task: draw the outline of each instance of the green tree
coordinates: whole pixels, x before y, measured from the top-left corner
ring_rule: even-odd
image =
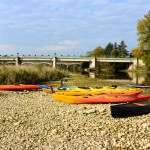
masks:
[[[118,46],[116,42],[115,42],[113,46],[113,50],[112,50],[110,55],[112,56],[110,57],[118,57]]]
[[[108,58],[110,56],[113,49],[113,44],[109,42],[105,49],[105,54]]]
[[[121,57],[125,57],[129,55],[127,50],[126,47],[127,47],[124,41],[121,41],[119,45],[118,46],[118,56]]]
[[[104,49],[101,47],[99,46],[95,48],[90,54],[90,56],[100,57],[104,57],[105,56]]]
[[[113,49],[111,53],[111,57],[118,57],[118,50],[114,49]]]
[[[116,42],[114,44],[114,49],[117,50],[118,48],[118,46]]]
[[[141,58],[146,65],[147,69],[150,70],[150,12],[149,10],[148,14],[144,15],[144,18],[140,20],[138,20],[137,26],[137,30],[139,49],[141,50],[142,54]]]
[[[142,54],[141,58],[145,64],[148,71],[149,69],[150,71],[150,50],[144,50],[143,52],[142,50]]]
[[[139,44],[140,49],[143,50],[150,50],[150,12],[149,10],[148,14],[144,15],[144,18],[140,20],[138,20],[137,27],[137,32]]]
[[[131,56],[141,58],[142,54],[142,52],[139,48],[139,47],[132,49],[131,54]]]

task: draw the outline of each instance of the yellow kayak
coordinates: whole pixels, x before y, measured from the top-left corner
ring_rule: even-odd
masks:
[[[116,93],[120,94],[129,93],[138,92],[136,91],[142,92],[142,90],[141,89],[133,88],[126,89],[122,88],[115,88],[109,87],[105,88],[106,87],[98,89],[94,88],[84,89],[78,88],[63,90],[54,90],[52,93],[52,90],[50,89],[43,89],[43,91],[50,94],[53,93],[53,92],[56,93],[66,95],[79,95],[94,94],[96,95],[101,94],[109,94]]]
[[[44,92],[49,93],[58,93],[56,92],[61,93],[78,93],[79,92],[87,94],[87,93],[92,92],[92,93],[95,92],[93,93],[98,92],[98,93],[104,90],[106,90],[110,89],[110,90],[115,88],[113,87],[111,87],[107,88],[109,87],[105,88],[105,87],[97,89],[98,88],[84,87],[77,87],[75,88],[68,88],[64,90],[54,89],[56,88],[50,89],[43,89]]]

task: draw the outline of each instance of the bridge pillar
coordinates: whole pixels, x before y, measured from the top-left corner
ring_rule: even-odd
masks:
[[[137,60],[136,58],[130,66],[128,70],[138,69],[140,66],[144,66],[145,65],[142,60],[141,61],[138,57]]]
[[[128,70],[134,70],[134,66],[135,68],[134,63],[131,63],[129,66]]]
[[[89,72],[89,77],[94,78],[96,78],[96,72],[95,71],[93,72]]]
[[[17,66],[21,65],[21,59],[22,58],[18,57],[16,59],[16,64]]]
[[[57,57],[54,57],[53,60],[53,68],[57,68]]]
[[[89,68],[92,69],[96,69],[97,60],[96,57],[94,57],[91,62]]]

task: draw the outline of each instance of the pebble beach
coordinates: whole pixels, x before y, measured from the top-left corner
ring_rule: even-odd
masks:
[[[50,94],[47,94],[42,91],[27,91],[19,92],[5,91],[1,91],[0,94],[0,150],[150,150],[150,114],[133,117],[123,118],[112,118],[110,111],[110,104],[70,104],[56,101],[52,99]]]

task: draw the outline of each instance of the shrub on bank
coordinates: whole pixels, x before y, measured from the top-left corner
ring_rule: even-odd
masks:
[[[57,69],[52,68],[48,66],[42,65],[31,65],[29,66],[0,66],[0,84],[35,84],[40,83],[49,82],[57,80],[62,80],[67,74],[65,72],[57,70]]]

